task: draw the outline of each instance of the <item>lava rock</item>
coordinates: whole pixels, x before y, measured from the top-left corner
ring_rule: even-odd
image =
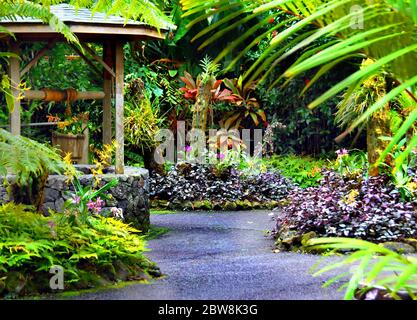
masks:
[[[386,243],[382,243],[379,245],[387,249],[394,251],[398,253],[405,254],[411,254],[416,252],[416,248],[411,245],[406,243],[396,242],[384,242]]]

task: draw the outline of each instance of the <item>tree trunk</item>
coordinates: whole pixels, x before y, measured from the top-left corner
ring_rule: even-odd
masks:
[[[196,102],[194,106],[192,128],[195,129],[200,129],[205,132],[207,124],[207,120],[208,112],[210,104],[211,96],[211,86],[210,82],[205,84],[201,83],[198,89],[198,93],[196,98]]]
[[[388,137],[392,136],[390,125],[389,104],[384,108],[374,113],[371,117],[368,122],[367,129],[367,143],[368,161],[370,165],[369,176],[375,176],[379,174],[379,168],[372,165],[376,163],[384,149],[386,148],[390,141],[385,141],[378,138],[383,137]],[[391,156],[387,156],[384,161],[387,164],[392,167],[393,163],[393,160]]]

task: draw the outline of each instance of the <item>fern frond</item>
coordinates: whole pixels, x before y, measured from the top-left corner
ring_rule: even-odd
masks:
[[[67,165],[62,160],[57,150],[44,145],[25,137],[20,136],[16,136],[3,129],[0,129],[0,175],[4,176],[8,173],[16,175],[16,183],[19,185],[24,185],[28,184],[33,176],[37,177],[47,173],[62,173],[65,169]]]

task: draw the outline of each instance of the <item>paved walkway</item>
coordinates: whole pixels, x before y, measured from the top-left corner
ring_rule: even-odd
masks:
[[[269,211],[246,212],[200,213],[182,213],[151,216],[151,223],[156,226],[171,228],[171,232],[149,242],[150,251],[147,255],[159,265],[166,278],[147,284],[134,284],[121,289],[113,289],[101,292],[82,294],[78,299],[175,299],[268,299],[342,299],[342,293],[336,292],[335,288],[323,289],[322,284],[331,274],[318,278],[312,277],[308,269],[321,257],[313,255],[290,253],[272,253],[273,241],[265,236],[265,231],[272,229],[274,224]]]

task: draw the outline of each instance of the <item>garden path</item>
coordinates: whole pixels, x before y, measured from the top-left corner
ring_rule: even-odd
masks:
[[[122,288],[82,294],[77,299],[138,299],[143,300],[176,299],[269,299],[341,299],[343,294],[336,291],[335,287],[323,289],[322,284],[331,274],[321,277],[312,277],[309,271],[320,256],[285,252],[279,253],[272,253],[273,240],[265,235],[266,231],[273,229],[272,211],[246,211],[244,212],[218,212],[184,213],[151,215],[151,222],[154,226],[170,228],[170,232],[148,242],[152,251],[146,254],[158,264],[166,277],[162,279],[153,281],[149,284],[133,284]]]

